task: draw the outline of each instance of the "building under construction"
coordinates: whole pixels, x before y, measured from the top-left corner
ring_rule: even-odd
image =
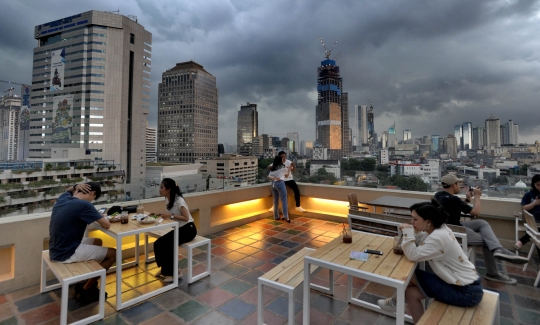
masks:
[[[336,64],[335,60],[330,59],[331,50],[327,50],[325,55],[326,59],[322,61],[318,71],[317,87],[318,95],[318,103],[316,107],[316,131],[317,145],[328,149],[328,159],[336,160],[349,155],[351,148],[351,132],[349,128],[348,107],[348,93],[343,92],[342,78],[340,77],[339,68]]]

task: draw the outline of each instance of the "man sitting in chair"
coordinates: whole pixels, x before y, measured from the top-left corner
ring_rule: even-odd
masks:
[[[475,188],[472,192],[468,191],[464,200],[455,195],[461,192],[460,184],[464,180],[451,173],[441,178],[443,190],[436,193],[435,197],[439,203],[443,206],[449,215],[447,224],[465,226],[467,237],[467,241],[470,246],[479,246],[483,247],[484,260],[486,267],[486,279],[509,284],[515,284],[517,281],[497,269],[495,258],[516,264],[523,264],[529,261],[525,258],[517,255],[502,247],[497,237],[494,233],[490,225],[484,220],[480,220],[460,221],[461,213],[469,214],[473,216],[479,216],[481,209],[481,204],[480,197],[482,193],[481,189]],[[468,204],[473,196],[475,201],[472,207]]]
[[[116,251],[114,248],[102,247],[102,240],[95,238],[83,238],[87,225],[95,221],[106,229],[110,228],[110,223],[108,219],[99,213],[91,203],[94,199],[98,199],[101,194],[100,184],[93,182],[88,183],[70,186],[57,200],[52,210],[49,230],[50,234],[49,253],[52,261],[64,263],[72,263],[93,260],[98,261],[103,268],[108,269],[114,264]],[[99,300],[99,291],[96,278],[89,279],[86,283],[75,284],[76,298],[89,301]]]

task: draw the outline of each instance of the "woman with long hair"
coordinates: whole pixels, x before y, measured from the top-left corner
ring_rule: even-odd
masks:
[[[473,263],[471,263],[450,229],[445,224],[448,215],[442,206],[434,198],[429,202],[416,203],[410,207],[412,213],[411,224],[403,224],[399,226],[403,234],[402,248],[405,256],[411,261],[417,262],[428,261],[433,273],[417,269],[406,290],[405,294],[409,312],[416,324],[424,312],[421,300],[430,297],[447,304],[462,307],[470,307],[478,305],[481,301],[483,296],[483,291],[478,274]],[[394,298],[380,299],[377,304],[386,312],[396,312],[396,302]]]
[[[279,220],[279,200],[281,200],[284,219],[290,224],[290,219],[288,213],[287,194],[285,182],[285,178],[289,175],[291,167],[287,168],[284,164],[286,158],[278,155],[274,159],[270,172],[268,176],[272,181],[273,207],[273,211],[275,220]]]
[[[179,223],[178,236],[178,245],[191,241],[197,236],[197,230],[193,222],[193,218],[190,213],[188,207],[176,182],[170,178],[166,178],[161,182],[159,192],[160,196],[165,197],[167,212],[155,214],[165,219],[171,219]],[[154,250],[157,266],[161,268],[155,275],[157,277],[162,277],[164,282],[169,283],[173,281],[173,272],[175,272],[177,267],[174,265],[174,231],[170,231],[165,235],[157,239],[154,243]],[[182,272],[178,269],[179,278],[182,277]]]
[[[532,177],[531,183],[531,187],[530,191],[526,192],[523,197],[521,202],[522,208],[532,214],[538,224],[540,224],[540,174],[537,174]],[[515,243],[514,248],[519,251],[522,247],[522,246],[529,242],[531,237],[526,233]],[[540,249],[538,249],[539,254],[540,256]]]

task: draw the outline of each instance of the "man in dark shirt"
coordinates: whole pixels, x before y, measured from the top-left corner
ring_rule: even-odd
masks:
[[[57,200],[52,210],[49,230],[50,234],[49,251],[51,260],[56,262],[71,263],[92,260],[98,261],[103,268],[109,269],[115,261],[116,249],[103,247],[101,239],[95,238],[83,238],[87,225],[93,222],[97,222],[104,228],[108,229],[110,225],[109,220],[100,214],[90,202],[100,197],[101,191],[99,183],[90,182],[71,186]],[[76,297],[86,300],[95,300],[99,298],[99,291],[97,287],[97,277],[89,280],[84,284],[76,285]]]
[[[467,241],[470,246],[479,246],[483,247],[484,259],[486,267],[486,279],[511,284],[516,284],[516,280],[501,272],[497,268],[495,258],[518,264],[523,264],[529,261],[525,258],[517,255],[503,248],[491,227],[485,220],[473,220],[460,222],[461,213],[469,214],[473,216],[478,216],[481,211],[481,202],[480,198],[482,194],[481,188],[477,188],[472,191],[468,191],[464,200],[455,195],[461,192],[461,182],[464,181],[453,174],[448,174],[442,178],[442,182],[443,190],[436,193],[435,198],[445,209],[449,213],[448,224],[461,225],[466,228],[467,237]],[[468,204],[474,196],[474,202],[472,207]]]

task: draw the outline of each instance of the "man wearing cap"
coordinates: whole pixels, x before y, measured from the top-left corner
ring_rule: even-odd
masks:
[[[461,213],[477,216],[481,213],[481,202],[480,198],[482,194],[481,189],[477,187],[472,192],[467,191],[466,196],[463,200],[457,196],[461,191],[460,185],[463,180],[452,174],[447,174],[442,179],[443,190],[436,193],[435,197],[441,204],[449,214],[447,224],[464,226],[466,230],[468,244],[472,246],[482,246],[486,268],[486,279],[509,284],[516,284],[516,280],[501,272],[497,268],[495,258],[516,264],[524,264],[529,261],[525,258],[517,255],[502,247],[491,227],[485,220],[480,220],[460,221]],[[468,204],[474,196],[474,202],[472,207]]]

